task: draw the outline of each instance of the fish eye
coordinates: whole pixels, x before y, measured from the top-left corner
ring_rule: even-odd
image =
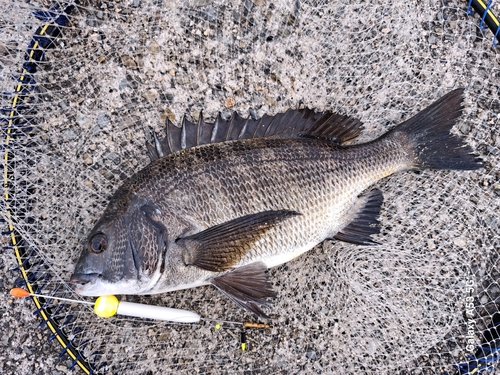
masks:
[[[91,239],[89,243],[89,247],[92,252],[96,253],[100,253],[104,250],[106,249],[107,244],[107,240],[106,236],[102,233],[96,233]]]

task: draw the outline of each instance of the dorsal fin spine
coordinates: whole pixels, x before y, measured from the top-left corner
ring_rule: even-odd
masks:
[[[186,117],[184,116],[182,121],[181,130],[181,149],[185,149],[186,147],[186,140],[187,136],[186,127],[187,129],[186,121]]]
[[[174,148],[172,135],[174,133],[170,130],[172,126],[175,126],[169,119],[167,116],[167,124],[166,128],[168,133],[166,136],[167,141],[170,153],[171,152],[173,152]]]
[[[197,125],[197,143],[198,145],[199,141],[202,137],[202,127],[205,126],[203,119],[203,113],[201,110],[200,113]]]

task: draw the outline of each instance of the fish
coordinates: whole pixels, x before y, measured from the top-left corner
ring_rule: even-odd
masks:
[[[149,295],[212,284],[242,308],[260,317],[268,317],[265,311],[277,295],[272,286],[267,270],[296,258],[325,240],[341,241],[361,245],[377,245],[376,236],[380,231],[379,215],[384,198],[380,189],[370,189],[374,183],[397,172],[421,169],[474,170],[482,168],[482,160],[465,141],[450,131],[462,114],[464,88],[454,90],[378,138],[366,143],[353,142],[365,127],[357,118],[329,112],[316,112],[311,109],[292,109],[274,116],[242,118],[236,113],[227,121],[219,115],[213,123],[205,122],[202,115],[197,123],[184,120],[180,128],[167,121],[165,138],[160,139],[154,134],[154,142],[146,144],[152,162],[125,181],[112,196],[102,215],[88,235],[70,281],[81,296],[118,295]]]

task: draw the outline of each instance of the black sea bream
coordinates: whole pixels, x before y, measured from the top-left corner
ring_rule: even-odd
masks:
[[[269,297],[275,296],[266,275],[266,270],[295,258],[326,239],[334,239],[360,244],[373,244],[372,235],[378,233],[377,220],[383,197],[379,190],[366,190],[375,182],[396,172],[421,168],[467,170],[481,168],[481,162],[461,139],[449,133],[462,111],[462,88],[449,93],[427,108],[374,141],[357,145],[344,145],[360,133],[362,126],[358,120],[345,116],[302,109],[260,119],[243,119],[237,115],[227,122],[219,118],[211,125],[202,120],[197,124],[185,122],[181,129],[168,123],[166,138],[149,147],[153,162],[125,181],[112,197],[103,215],[92,230],[71,278],[79,294],[89,296],[113,294],[155,294],[212,283],[240,306],[262,316],[266,316],[258,305],[266,305]]]

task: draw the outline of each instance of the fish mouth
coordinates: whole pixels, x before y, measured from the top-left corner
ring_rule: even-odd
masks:
[[[95,273],[86,273],[88,274],[82,273],[75,273],[71,276],[70,281],[70,283],[75,284],[79,284],[84,285],[97,279],[100,275],[101,274]]]

